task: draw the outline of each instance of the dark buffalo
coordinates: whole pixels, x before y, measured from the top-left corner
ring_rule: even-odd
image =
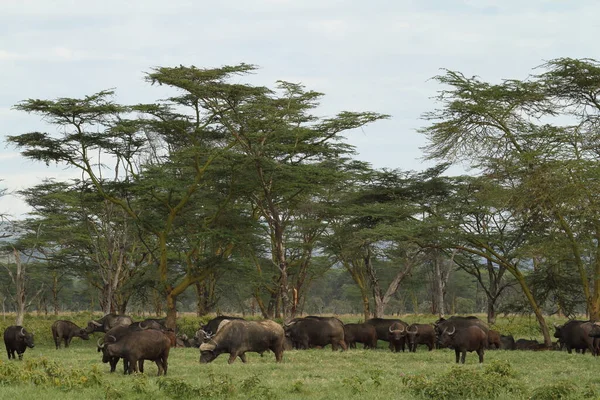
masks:
[[[422,344],[427,346],[430,352],[434,348],[436,340],[435,332],[433,326],[429,324],[412,324],[406,328],[406,338],[409,350],[412,352],[416,352],[417,345]]]
[[[363,323],[361,324],[344,324],[344,340],[349,348],[356,348],[356,343],[363,343],[363,349],[377,349],[377,333],[375,327],[372,325]]]
[[[73,337],[79,337],[85,340],[89,340],[89,336],[87,331],[74,323],[70,321],[64,320],[57,320],[52,324],[51,329],[53,338],[57,349],[61,348],[60,347],[61,340],[64,340],[64,344],[65,348],[68,347]]]
[[[373,318],[366,321],[365,320],[365,324],[369,324],[375,327],[377,335],[378,340],[389,342],[389,329],[392,324],[396,322],[403,322],[398,319]]]
[[[137,331],[130,331],[117,341],[111,341],[112,337],[108,335],[108,341],[100,345],[104,355],[103,360],[107,359],[122,358],[127,361],[127,372],[131,374],[133,372],[138,372],[138,362],[145,360],[150,360],[155,362],[158,368],[158,375],[167,375],[168,357],[170,349],[171,341],[165,334],[160,331],[151,329]]]
[[[476,351],[479,357],[479,362],[482,363],[484,358],[484,351],[487,346],[487,342],[488,338],[487,333],[477,326],[473,325],[465,327],[459,328],[453,326],[444,328],[441,334],[440,343],[443,347],[449,347],[455,349],[456,363],[465,363],[466,353],[469,352]]]
[[[120,357],[110,357],[106,350],[105,344],[109,343],[113,343],[118,341],[130,332],[128,326],[121,326],[117,326],[111,329],[105,333],[104,337],[98,340],[97,345],[97,351],[103,353],[102,361],[105,363],[109,363],[110,367],[110,373],[114,372],[119,361]],[[124,359],[124,373],[127,374],[128,372],[128,365],[127,360]],[[140,371],[143,372],[143,363],[140,367]]]
[[[525,339],[518,339],[515,343],[515,350],[538,350],[540,347],[545,345],[541,344],[536,340],[530,339],[531,340]]]
[[[443,347],[440,341],[441,333],[446,329],[452,328],[456,328],[459,330],[471,326],[476,326],[483,330],[487,336],[489,329],[485,323],[478,318],[474,316],[469,316],[465,317],[459,316],[452,316],[447,319],[441,318],[434,323],[435,331],[439,346]]]
[[[488,333],[488,349],[500,349],[501,347],[501,340],[500,333],[497,331],[493,330],[489,330]]]
[[[130,323],[132,324],[127,325],[119,324],[125,326],[126,326],[131,330],[141,330],[152,329],[162,331],[167,331],[167,329],[165,325],[159,323],[157,320],[153,319],[146,319],[146,320]]]
[[[405,351],[407,330],[408,324],[402,321],[392,323],[388,329],[388,339],[390,343],[390,350],[393,352]]]
[[[177,335],[177,347],[193,347],[197,348],[202,344],[200,343],[203,343],[195,338],[191,338],[191,339],[185,334],[180,334],[182,335]]]
[[[500,335],[500,349],[503,350],[516,350],[514,337],[511,335]]]
[[[21,326],[10,326],[5,329],[4,334],[4,341],[9,360],[11,359],[16,359],[15,355],[15,351],[16,351],[20,360],[22,360],[24,353],[27,347],[32,348],[34,347],[34,340],[33,333],[29,333]]]
[[[324,317],[320,318],[296,318],[284,324],[285,335],[289,337],[294,347],[298,349],[308,349],[314,347],[323,347],[331,343],[332,350],[337,350],[340,346],[342,350],[346,350],[347,346],[344,340],[344,328],[343,324],[339,319],[332,317]]]
[[[112,328],[118,326],[127,326],[133,323],[133,320],[129,316],[113,314],[108,314],[103,317],[97,320],[89,321],[87,327],[85,328],[87,333],[100,332],[107,332]]]
[[[242,362],[246,362],[245,352],[256,352],[261,354],[269,349],[274,352],[277,362],[281,362],[284,349],[284,340],[285,334],[283,328],[275,322],[270,320],[258,321],[248,321],[237,319],[231,321],[219,329],[215,336],[206,343],[203,343],[200,347],[200,363],[209,363],[222,353],[230,353],[228,364],[232,364],[239,355]]]
[[[207,341],[211,338],[216,334],[220,324],[224,320],[244,320],[243,318],[230,316],[219,316],[212,319],[202,326],[200,328],[196,333],[195,338],[201,342]]]
[[[598,339],[589,335],[594,330],[594,323],[589,321],[584,321],[572,320],[560,326],[555,325],[555,330],[554,337],[558,339],[571,355],[573,349],[580,350],[583,355],[587,349],[595,356],[598,355]]]

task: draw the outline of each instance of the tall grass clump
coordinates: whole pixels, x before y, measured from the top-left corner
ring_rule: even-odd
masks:
[[[483,368],[478,367],[454,366],[446,373],[429,378],[422,375],[406,375],[402,377],[403,384],[415,395],[437,400],[456,399],[487,399],[496,398],[503,394],[509,393],[516,397],[520,396],[524,390],[522,385],[516,377],[516,373],[507,361],[494,361]]]

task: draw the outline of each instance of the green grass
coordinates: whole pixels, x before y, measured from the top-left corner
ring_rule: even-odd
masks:
[[[333,352],[329,349],[284,352],[284,362],[276,364],[272,352],[262,357],[255,353],[248,353],[248,364],[237,361],[231,365],[227,364],[228,355],[221,355],[211,364],[199,364],[199,349],[177,348],[171,350],[167,379],[157,377],[155,363],[145,362],[146,373],[135,376],[123,376],[120,362],[114,375],[109,373],[109,366],[102,363],[94,345],[99,333],[88,342],[75,337],[69,349],[55,350],[51,340],[40,331],[40,339],[34,349],[26,349],[23,362],[7,360],[5,351],[0,358],[0,399],[146,399],[150,398],[305,399],[452,399],[456,398],[539,399],[600,399],[600,360],[591,356],[548,351],[539,352],[487,351],[483,365],[478,365],[476,353],[468,353],[466,366],[455,366],[453,350],[426,351],[420,348],[417,353],[391,353],[382,341],[378,350],[352,350],[345,352]],[[528,324],[527,319],[508,321],[500,320],[497,326],[511,326],[519,332],[530,332],[536,338],[539,332]],[[50,321],[31,317],[28,322],[39,330],[46,324],[49,332]],[[408,322],[424,321],[429,319],[401,317]]]
[[[491,375],[490,368],[510,369],[510,377],[505,384],[519,389],[517,394],[501,387],[497,392],[498,398],[528,398],[537,393],[538,398],[598,398],[600,394],[599,360],[589,355],[568,354],[564,352],[544,352],[488,351],[483,365],[477,364],[477,356],[473,353],[468,354],[466,366],[455,366],[453,352],[448,350],[423,351],[394,354],[385,349],[333,352],[328,349],[285,352],[283,364],[276,364],[272,353],[261,356],[249,352],[247,365],[237,361],[231,365],[227,364],[227,355],[222,355],[210,364],[198,364],[199,349],[185,348],[172,349],[167,380],[155,377],[157,369],[154,363],[146,362],[144,376],[123,376],[121,363],[115,373],[110,375],[108,364],[102,364],[92,342],[80,342],[76,346],[58,351],[48,346],[40,346],[26,351],[23,362],[2,360],[0,364],[0,399],[94,399],[117,398],[131,399],[154,398],[178,398],[221,398],[294,399],[399,398],[411,399],[428,398],[452,398],[436,392],[443,381],[447,391],[481,385],[482,377]],[[6,366],[19,369],[18,382],[2,378]],[[551,397],[564,392],[571,397]],[[39,360],[47,360],[48,367],[39,366],[45,362]],[[86,384],[79,383],[85,375]],[[38,379],[38,384],[31,383],[33,378]],[[413,384],[420,379],[421,386]],[[473,398],[482,398],[480,393]]]

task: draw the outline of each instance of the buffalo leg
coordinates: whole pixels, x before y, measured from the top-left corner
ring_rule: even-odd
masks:
[[[230,358],[229,356],[228,364],[232,364],[235,360],[237,357],[237,353],[233,352],[231,353],[230,354]]]
[[[60,338],[58,336],[54,336],[54,338],[56,349],[59,349],[60,347]]]
[[[142,373],[144,372],[144,360],[142,359],[138,361],[139,368],[139,372]]]
[[[155,362],[156,366],[157,364],[158,370],[157,376],[161,376],[164,368],[163,367],[162,359],[160,358],[155,360]]]
[[[128,370],[129,374],[136,373],[138,372],[138,360],[137,360],[134,358],[129,358],[131,359],[127,359],[129,365],[128,366]]]
[[[460,357],[460,351],[459,349],[455,349],[456,363],[459,363]]]
[[[464,364],[465,364],[466,354],[466,350],[463,350],[462,352],[461,359],[461,363]]]
[[[484,357],[484,351],[483,349],[479,349],[478,351],[477,349],[477,353],[479,357],[479,363],[483,363]]]
[[[71,337],[67,337],[66,339],[65,337],[65,348],[68,348],[71,340],[72,339]]]
[[[245,353],[241,354],[240,353],[239,357],[243,363],[246,363],[247,361]],[[261,355],[262,357],[262,352]]]

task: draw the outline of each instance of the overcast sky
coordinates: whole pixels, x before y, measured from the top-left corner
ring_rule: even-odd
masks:
[[[441,87],[429,79],[445,67],[496,82],[504,78],[523,79],[545,60],[561,57],[597,58],[600,6],[600,1],[488,0],[371,0],[367,1],[317,0],[101,0],[0,0],[0,125],[4,135],[15,135],[36,130],[52,130],[36,117],[12,110],[14,104],[28,98],[53,99],[59,97],[79,97],[110,88],[116,88],[118,103],[148,102],[161,97],[156,88],[143,83],[143,73],[157,66],[195,65],[202,68],[247,62],[261,67],[251,82],[271,86],[278,79],[301,83],[309,89],[326,93],[318,113],[329,117],[340,110],[371,111],[390,114],[392,118],[349,133],[347,140],[357,148],[359,159],[370,162],[374,167],[422,170],[428,166],[421,161],[424,138],[415,131],[426,123],[419,117],[436,106],[431,98]],[[73,171],[27,161],[4,142],[0,149],[0,186],[12,191],[34,185],[46,177],[61,179],[75,175]],[[19,216],[27,208],[16,196],[0,198],[0,210]]]

